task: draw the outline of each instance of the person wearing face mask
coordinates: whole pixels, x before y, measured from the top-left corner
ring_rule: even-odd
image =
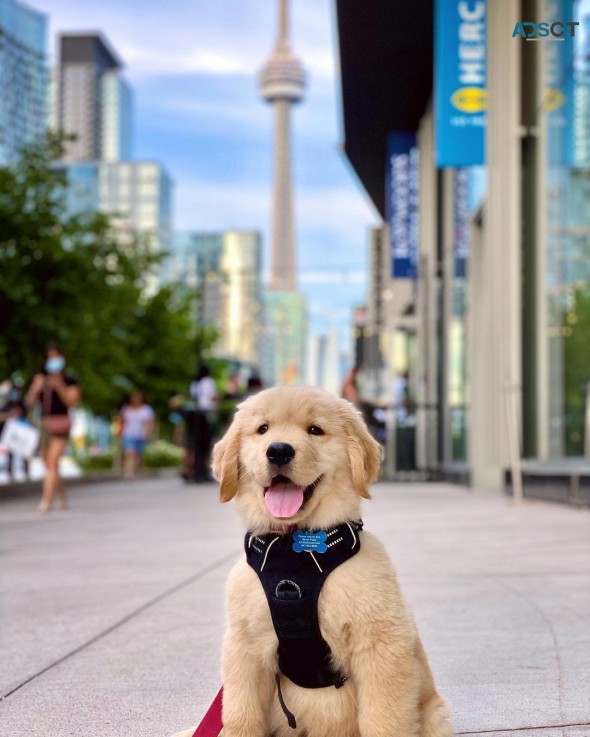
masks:
[[[45,364],[42,371],[35,376],[27,393],[26,402],[29,409],[39,405],[41,412],[41,420],[42,438],[41,442],[42,456],[46,466],[46,473],[43,483],[43,495],[38,507],[39,513],[47,513],[57,492],[59,495],[59,507],[63,509],[65,505],[65,492],[59,476],[59,462],[67,446],[71,427],[69,410],[77,406],[80,400],[80,391],[77,380],[65,372],[66,362],[64,356],[55,344],[51,344],[47,347]]]

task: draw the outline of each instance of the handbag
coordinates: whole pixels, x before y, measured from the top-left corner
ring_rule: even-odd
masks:
[[[62,436],[66,437],[69,436],[71,428],[71,421],[69,415],[47,415],[42,418],[42,428],[48,435],[57,436]]]
[[[42,418],[42,429],[47,435],[54,436],[68,437],[71,429],[71,420],[68,414],[45,414]],[[48,393],[44,386],[43,395],[43,404],[45,411],[49,410],[51,406],[51,397],[52,389]]]

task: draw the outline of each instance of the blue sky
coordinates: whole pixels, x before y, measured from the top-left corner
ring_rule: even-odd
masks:
[[[52,50],[56,32],[101,30],[126,64],[125,75],[134,88],[136,113],[136,158],[158,159],[175,180],[175,226],[181,230],[217,230],[229,228],[254,228],[263,232],[266,256],[268,252],[272,177],[272,110],[259,99],[255,76],[275,43],[276,0],[142,0],[31,0],[31,5],[49,15]],[[351,305],[363,300],[366,292],[367,230],[378,219],[339,148],[342,139],[336,73],[335,26],[332,0],[291,0],[292,41],[309,74],[307,97],[294,113],[294,161],[298,250],[301,288],[307,295],[314,334],[336,326],[346,346]]]

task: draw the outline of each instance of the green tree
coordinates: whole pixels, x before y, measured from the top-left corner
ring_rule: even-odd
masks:
[[[564,342],[565,384],[565,413],[566,451],[568,455],[583,455],[584,449],[584,429],[586,394],[586,386],[590,379],[590,287],[576,289],[571,310],[565,314],[563,323],[565,334]]]
[[[170,287],[151,294],[148,287],[159,259],[141,238],[122,244],[108,217],[99,213],[68,215],[66,205],[66,181],[56,164],[63,152],[62,139],[54,136],[27,148],[14,166],[0,168],[0,379],[19,371],[29,378],[40,369],[46,342],[55,341],[61,346],[81,384],[85,406],[97,413],[107,414],[122,401],[133,386],[141,387],[161,412],[170,394],[184,389],[201,356],[212,346],[215,336],[210,330],[198,329],[191,317],[191,306],[196,294],[175,295]]]

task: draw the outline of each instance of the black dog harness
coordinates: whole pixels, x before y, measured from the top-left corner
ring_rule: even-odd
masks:
[[[360,535],[363,525],[362,521],[352,521],[324,531],[297,530],[285,534],[271,533],[260,537],[247,533],[245,540],[247,562],[256,571],[265,592],[278,642],[278,660],[280,672],[297,685],[304,688],[341,687],[347,679],[345,675],[333,669],[331,662],[331,648],[322,636],[319,625],[318,604],[320,592],[326,579],[333,570],[359,552],[361,546]],[[277,673],[277,685],[279,689],[279,699],[291,726],[294,727],[294,719],[284,705]]]

